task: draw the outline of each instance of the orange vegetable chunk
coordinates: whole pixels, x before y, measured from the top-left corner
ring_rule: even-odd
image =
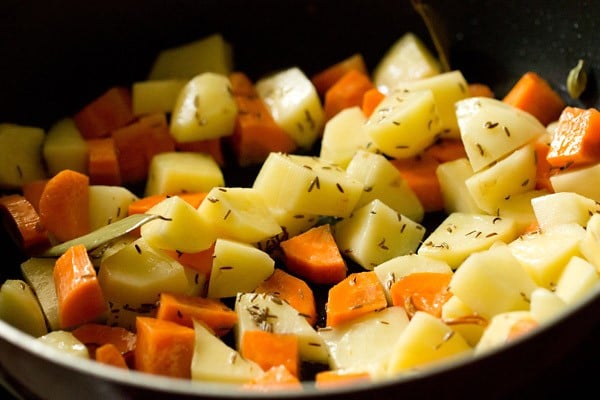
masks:
[[[277,267],[271,276],[260,284],[254,291],[258,293],[268,293],[276,295],[287,302],[306,318],[309,323],[314,326],[317,320],[317,314],[315,298],[312,290],[308,284],[303,280]]]
[[[326,307],[326,325],[334,327],[351,320],[362,316],[374,311],[385,309],[387,306],[387,301],[384,289],[377,277],[375,271],[365,271],[363,272],[353,273],[329,289]]]
[[[229,138],[232,149],[237,161],[240,166],[246,166],[263,162],[271,152],[291,153],[298,147],[291,136],[280,126],[276,123],[265,103],[258,95],[253,83],[244,73],[235,72],[230,75],[232,90],[238,109],[233,133]]]
[[[125,126],[112,131],[111,136],[114,140],[122,183],[135,183],[143,181],[147,177],[149,165],[154,155],[164,152],[170,152],[175,150],[175,142],[170,133],[165,113],[156,113],[143,116],[138,120]]]
[[[326,121],[328,120],[344,109],[356,106],[362,106],[364,94],[369,90],[374,88],[372,81],[366,74],[355,70],[351,70],[346,73],[332,86],[326,91],[324,99],[324,108]]]
[[[302,385],[299,379],[289,371],[287,369],[284,365],[278,365],[270,368],[262,374],[248,383],[243,385],[243,389],[255,390],[263,392],[267,392],[279,390],[302,390]]]
[[[544,140],[538,140],[535,142],[536,168],[536,189],[547,189],[550,193],[554,192],[551,181],[551,176],[559,171],[551,165],[547,158],[547,156],[550,150],[550,143]]]
[[[443,304],[452,296],[449,287],[450,281],[452,277],[452,273],[424,272],[414,272],[401,278],[392,285],[390,289],[390,293],[393,305],[403,307],[411,318],[416,311],[424,311],[436,317],[440,318]]]
[[[128,369],[129,368],[123,355],[119,351],[116,346],[110,343],[107,343],[97,348],[95,352],[94,359],[98,362],[105,364],[114,366],[119,368]]]
[[[538,327],[539,323],[535,320],[531,318],[525,318],[519,320],[512,325],[507,335],[507,341],[515,339],[527,333],[532,331]]]
[[[122,354],[128,353],[135,350],[136,342],[136,334],[123,327],[105,325],[98,323],[91,322],[80,325],[71,331],[74,336],[82,343],[91,348],[96,348],[106,344],[111,344]]]
[[[204,153],[212,156],[212,157],[219,166],[225,166],[225,157],[223,151],[222,141],[221,138],[215,138],[213,139],[209,139],[187,142],[176,142],[175,144],[176,150],[186,152],[193,152]]]
[[[157,311],[156,318],[158,319],[171,321],[192,328],[194,319],[201,321],[208,327],[218,336],[222,336],[230,331],[237,321],[237,313],[224,304],[221,300],[217,299],[163,292],[160,296],[159,306]]]
[[[72,117],[83,138],[88,139],[105,137],[109,135],[111,131],[126,125],[135,119],[135,115],[133,114],[131,94],[129,88],[116,86],[109,89],[101,95],[86,105]]]
[[[107,304],[105,300],[94,268],[84,245],[76,245],[69,248],[62,256],[58,258],[55,264],[53,275],[58,301],[58,309],[59,321],[61,328],[69,328],[95,320],[107,311]]]
[[[386,96],[376,88],[373,88],[368,90],[364,93],[361,105],[361,109],[363,113],[366,117],[370,117],[375,109]]]
[[[307,231],[279,243],[284,254],[284,261],[285,265],[290,272],[307,280],[313,283],[322,284],[333,284],[339,282],[345,278],[347,273],[347,267],[333,236],[330,224],[324,224],[310,229]]]
[[[317,91],[320,96],[324,96],[328,89],[332,86],[348,71],[355,70],[364,74],[369,74],[362,54],[356,53],[345,59],[328,67],[312,76],[311,80]]]
[[[315,376],[315,386],[318,388],[327,388],[344,386],[364,382],[369,382],[371,379],[368,372],[347,372],[336,370],[319,371]]]
[[[21,188],[23,195],[32,205],[37,212],[39,212],[39,201],[45,187],[49,179],[40,179],[24,183]]]
[[[492,89],[488,85],[481,83],[471,83],[468,85],[470,96],[475,97],[486,97],[493,98],[496,96],[495,95]]]
[[[443,138],[438,140],[432,145],[425,149],[424,153],[434,158],[440,163],[442,163],[456,160],[460,158],[466,158],[467,156],[462,139]]]
[[[44,227],[60,242],[70,240],[86,234],[90,232],[89,201],[89,177],[73,170],[64,170],[49,179],[40,197],[39,204],[40,219]]]
[[[193,357],[195,336],[194,329],[171,321],[148,317],[136,317],[136,324],[137,340],[135,352],[135,369],[147,373],[171,377],[189,379],[191,378],[191,362]]]
[[[18,244],[21,250],[29,252],[37,248],[40,248],[49,244],[48,234],[42,223],[39,215],[33,206],[24,196],[17,194],[11,194],[0,197],[0,211],[3,211],[5,224],[14,233],[13,237],[18,240]]]
[[[561,114],[550,144],[550,148],[546,158],[552,167],[565,168],[569,166],[578,166],[590,164],[600,161],[600,111],[594,108],[584,109],[576,107],[566,107]]]
[[[277,333],[260,330],[249,330],[244,332],[241,343],[241,354],[244,358],[255,362],[265,371],[278,366],[282,365],[293,375],[298,377],[300,361],[299,360],[299,350],[298,337],[294,334]]]
[[[530,71],[521,76],[521,77],[510,90],[503,99],[504,102],[527,112],[536,117],[543,125],[547,125],[551,122],[556,121],[565,106],[564,102],[560,96],[550,85],[547,81],[534,72]]]
[[[115,140],[111,137],[105,137],[107,138],[89,139],[87,141],[89,151],[88,166],[88,173],[91,185],[121,185],[122,181],[118,157],[118,151],[115,144]]]
[[[440,163],[432,156],[426,153],[414,157],[402,159],[394,159],[390,161],[398,170],[401,176],[419,199],[423,207],[426,212],[441,211],[444,207],[444,202],[439,181],[436,172],[436,170]]]

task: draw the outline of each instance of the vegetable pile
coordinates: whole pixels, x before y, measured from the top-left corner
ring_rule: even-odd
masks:
[[[369,72],[361,54],[355,54],[309,77],[298,67],[273,72],[255,81],[233,67],[231,47],[219,33],[159,53],[146,80],[109,88],[74,114],[60,119],[50,129],[6,123],[0,124],[0,207],[12,236],[27,259],[21,265],[22,279],[8,279],[0,288],[0,318],[49,345],[69,349],[70,354],[121,368],[184,379],[232,383],[249,390],[302,389],[301,381],[323,388],[413,374],[449,360],[482,354],[548,324],[600,290],[600,190],[589,182],[600,174],[600,111],[569,106],[544,78],[528,70],[501,99],[484,83],[467,81],[460,71],[445,69],[415,34],[405,33]],[[229,185],[225,168],[245,175],[255,167],[247,186]]]

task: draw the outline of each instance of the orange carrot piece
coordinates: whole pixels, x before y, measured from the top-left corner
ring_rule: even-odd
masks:
[[[339,62],[334,64],[312,76],[311,80],[317,91],[320,96],[324,96],[328,89],[332,86],[346,73],[351,70],[355,70],[365,74],[369,74],[362,54],[357,53]]]
[[[436,159],[440,163],[449,162],[461,158],[466,158],[467,156],[462,140],[460,139],[443,138],[438,140],[433,144],[426,149],[425,149],[424,153],[431,156]]]
[[[552,167],[547,158],[547,156],[550,150],[550,143],[544,140],[537,140],[534,144],[535,148],[536,162],[536,189],[545,189],[552,193],[554,192],[550,177],[557,172],[557,169]]]
[[[273,274],[259,285],[254,291],[258,293],[270,293],[279,297],[284,300],[298,311],[300,315],[304,316],[313,327],[316,324],[317,316],[316,304],[314,294],[309,285],[303,280],[294,276],[279,268],[276,268]]]
[[[534,330],[539,326],[538,322],[531,318],[525,318],[519,320],[513,324],[510,328],[506,338],[508,341],[513,340],[525,334]]]
[[[202,298],[204,297],[162,292],[160,296],[159,306],[157,310],[156,318],[158,319],[171,321],[192,328],[194,319],[204,322],[204,324],[214,331],[217,336],[222,336],[230,331],[237,321],[237,313],[223,303],[220,299]]]
[[[58,258],[55,264],[53,275],[58,301],[58,309],[59,321],[61,328],[69,328],[95,320],[107,311],[107,304],[104,298],[95,270],[84,245],[76,245],[69,248],[62,256]]]
[[[296,149],[297,145],[288,133],[276,123],[266,105],[256,92],[254,85],[246,75],[240,72],[235,72],[229,75],[235,101],[239,110],[236,119],[233,133],[228,139],[238,164],[242,167],[263,162],[271,152],[291,153]]]
[[[110,136],[105,138],[91,139],[86,140],[89,149],[88,168],[88,174],[90,179],[90,183],[94,185],[121,185],[122,183],[118,158],[118,151],[116,147],[114,139]]]
[[[17,240],[20,249],[28,253],[40,248],[49,244],[48,234],[42,223],[39,215],[32,205],[24,196],[17,194],[12,194],[0,197],[0,218],[2,213],[6,217],[3,218],[7,227],[13,232],[13,238]]]
[[[166,253],[181,264],[202,274],[208,278],[211,272],[214,253],[215,243],[213,243],[208,249],[193,253],[186,253],[169,250],[165,250]]]
[[[142,116],[139,120],[121,128],[112,131],[111,136],[114,140],[117,151],[120,174],[123,183],[135,183],[143,181],[147,177],[149,165],[154,155],[165,152],[171,152],[175,150],[175,142],[170,132],[165,113],[156,113]]]
[[[424,153],[418,156],[404,159],[395,159],[390,162],[397,168],[401,175],[408,185],[418,197],[426,212],[441,211],[444,207],[444,202],[439,181],[436,172],[436,170],[440,163],[432,156],[426,153]]]
[[[136,323],[137,340],[135,352],[135,369],[139,371],[153,374],[186,379],[191,379],[191,363],[194,351],[195,332],[193,328],[181,325],[171,321],[158,319],[150,317],[141,317],[137,316]]]
[[[576,107],[566,107],[561,114],[550,144],[550,148],[546,158],[552,167],[563,168],[570,166],[578,166],[590,164],[600,161],[600,111],[594,108],[584,109]]]
[[[60,243],[81,236],[90,232],[89,201],[89,180],[88,176],[72,170],[64,170],[49,179],[40,197],[39,204],[39,209],[40,219],[43,225]]]
[[[112,87],[95,99],[86,105],[72,117],[82,136],[86,139],[99,138],[108,136],[112,130],[122,127],[126,125],[135,119],[132,107],[132,100],[130,90],[124,87]]]
[[[351,320],[362,316],[374,311],[385,309],[387,306],[387,301],[384,289],[378,279],[374,271],[366,271],[351,274],[342,281],[338,283],[329,289],[326,307],[326,322],[327,326],[334,327]]]
[[[523,110],[535,116],[543,125],[547,125],[551,122],[556,121],[565,106],[565,103],[560,96],[550,85],[547,81],[534,72],[526,72],[515,84],[506,95],[503,99],[504,102]]]
[[[38,180],[30,181],[23,184],[21,188],[24,197],[31,203],[35,210],[39,212],[39,201],[42,193],[49,179],[40,179]]]
[[[212,156],[216,163],[220,166],[225,166],[225,157],[223,151],[221,138],[214,138],[216,139],[211,139],[188,142],[176,142],[175,146],[178,151],[192,152],[196,152],[208,154]]]
[[[315,387],[320,388],[328,388],[337,387],[360,383],[365,383],[371,380],[370,376],[368,372],[345,372],[337,370],[326,370],[318,372],[315,376]]]
[[[119,368],[128,369],[129,368],[123,355],[119,351],[116,346],[110,343],[102,345],[96,349],[94,356],[95,361],[105,364],[114,366]]]
[[[140,213],[145,213],[151,208],[168,197],[168,195],[162,194],[157,194],[155,195],[151,195],[137,199],[128,205],[128,215]],[[197,208],[204,199],[208,193],[205,192],[190,192],[186,193],[181,193],[177,195],[195,208]]]
[[[298,377],[300,361],[299,358],[299,347],[297,335],[293,334],[278,333],[259,330],[246,330],[242,336],[240,353],[244,358],[255,362],[265,371],[277,366],[282,365],[293,375]]]
[[[298,377],[289,372],[284,365],[278,365],[270,368],[262,374],[248,383],[243,385],[243,389],[256,390],[264,392],[269,392],[275,390],[302,390],[302,385]]]
[[[370,117],[375,109],[386,96],[376,88],[373,88],[366,91],[363,95],[361,109],[363,113],[366,117]]]
[[[450,281],[452,277],[452,273],[420,272],[414,272],[403,277],[397,281],[391,286],[390,290],[393,306],[403,306],[410,318],[417,311],[424,311],[440,319],[442,306],[452,295],[449,289]]]
[[[326,92],[324,98],[324,109],[326,121],[328,120],[344,109],[355,106],[362,106],[364,94],[369,90],[374,88],[374,85],[369,77],[364,73],[355,70],[351,70],[346,73],[332,86]]]
[[[482,83],[470,83],[468,86],[470,96],[475,97],[485,97],[494,98],[495,96],[494,92],[493,91],[490,86],[487,85]]]
[[[347,266],[341,254],[333,236],[330,224],[324,224],[310,229],[307,231],[295,236],[281,242],[280,246],[284,254],[284,262],[288,270],[292,273],[313,283],[322,284],[334,284],[339,282],[345,278],[347,273]]]
[[[110,344],[116,348],[120,354],[130,353],[135,350],[136,342],[136,334],[125,328],[116,326],[110,326],[98,323],[91,322],[80,325],[70,332],[81,342],[91,349],[97,348],[103,345]]]

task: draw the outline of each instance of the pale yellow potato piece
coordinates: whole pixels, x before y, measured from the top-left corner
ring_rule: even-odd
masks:
[[[154,113],[166,113],[170,114],[173,110],[180,92],[188,81],[184,79],[166,79],[164,80],[152,80],[135,82],[132,86],[132,112],[137,116]]]
[[[25,261],[20,265],[24,280],[28,283],[34,292],[39,302],[49,327],[52,331],[60,329],[60,325],[58,315],[58,300],[56,292],[56,288],[54,283],[53,272],[56,258],[44,258],[32,257]]]
[[[591,293],[600,291],[600,278],[594,266],[584,259],[578,256],[573,256],[565,266],[557,282],[555,293],[559,297],[569,305],[573,305],[590,295]]]
[[[555,192],[573,192],[600,202],[600,185],[590,184],[590,182],[597,182],[600,178],[600,164],[597,163],[592,165],[576,169],[572,171],[563,171],[550,177],[550,181]]]
[[[48,175],[53,176],[63,170],[68,169],[85,174],[87,173],[88,165],[89,150],[86,142],[81,135],[72,118],[66,117],[52,124],[44,139],[42,152]]]
[[[90,185],[89,190],[89,206],[90,226],[92,231],[127,217],[127,211],[130,204],[139,198],[127,188],[120,186],[98,185]]]
[[[471,213],[483,213],[483,211],[475,202],[471,194],[466,186],[465,181],[474,174],[473,170],[467,158],[460,158],[455,160],[442,163],[436,168],[436,175],[439,181],[441,193],[443,197],[444,209],[449,215],[454,212]]]
[[[535,320],[529,311],[525,310],[519,311],[511,311],[498,314],[491,319],[489,324],[475,348],[475,354],[480,354],[497,348],[506,344],[508,340],[508,337],[514,325],[520,321]]]
[[[539,225],[542,230],[551,228],[553,226],[569,223],[576,223],[585,228],[589,220],[593,215],[600,212],[600,204],[594,200],[585,196],[572,192],[556,192],[549,193],[544,196],[537,197],[531,200],[532,209],[534,213]]]
[[[11,189],[15,189],[19,188],[24,184],[32,181],[46,178],[46,172],[43,165],[42,149],[45,136],[45,132],[42,128],[6,123],[0,123],[0,188]]]
[[[39,341],[58,350],[62,354],[67,354],[67,355],[86,359],[90,358],[88,349],[85,344],[78,340],[70,331],[60,330],[52,331],[38,338]]]
[[[474,312],[459,298],[455,294],[442,305],[441,317],[444,322],[448,324],[457,332],[461,334],[470,346],[475,346],[479,341],[488,322],[486,318],[481,317]]]
[[[31,287],[24,281],[20,279],[7,279],[0,287],[0,319],[28,334],[34,337],[40,337],[48,332],[44,315],[41,307]]]

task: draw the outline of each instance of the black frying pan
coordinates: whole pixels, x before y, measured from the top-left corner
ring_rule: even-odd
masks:
[[[387,48],[406,31],[416,32],[433,49],[424,24],[408,0],[285,1],[269,0],[160,0],[131,1],[105,0],[100,2],[66,1],[3,0],[0,6],[0,121],[47,127],[60,117],[71,114],[110,86],[144,79],[158,50],[190,41],[220,31],[234,46],[236,67],[255,78],[275,69],[297,65],[309,75],[356,52],[361,52],[372,69]],[[597,75],[600,70],[599,34],[600,1],[531,1],[525,2],[464,0],[431,2],[447,23],[452,68],[462,70],[468,80],[489,83],[500,98],[525,71],[532,70],[547,78],[572,106],[599,107]],[[420,377],[320,393],[309,390],[295,397],[362,398],[392,397],[415,398],[494,398],[547,397],[560,394],[570,395],[585,387],[597,390],[594,379],[586,380],[582,374],[597,371],[600,330],[600,300],[597,295],[561,321],[498,352],[474,361],[432,371]],[[219,385],[197,385],[138,374],[128,377],[92,362],[66,361],[0,321],[0,369],[3,379],[28,398],[147,398],[159,395],[170,398],[216,398],[249,397]],[[565,87],[567,73],[581,57],[586,61],[590,82],[580,100],[569,99]],[[16,277],[21,257],[4,231],[0,237],[0,281]],[[230,182],[243,181],[239,174],[229,173]]]

